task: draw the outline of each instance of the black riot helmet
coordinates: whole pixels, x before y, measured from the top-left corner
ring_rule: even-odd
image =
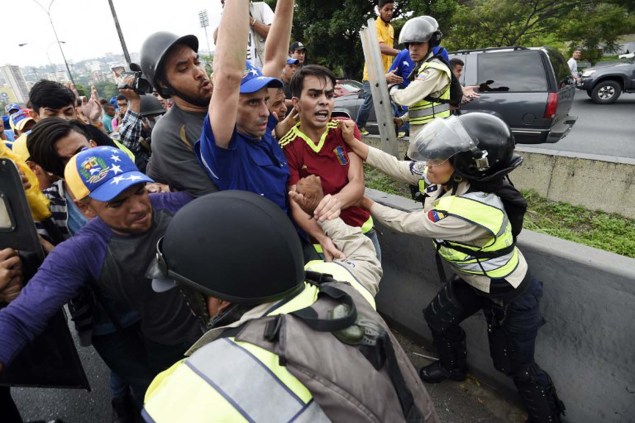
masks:
[[[515,142],[510,129],[500,118],[488,113],[475,112],[457,116],[452,116],[446,119],[436,119],[427,125],[417,136],[410,145],[408,153],[412,159],[425,161],[432,160],[440,161],[449,159],[454,168],[456,174],[468,180],[484,182],[499,178],[512,171],[522,163],[522,157],[514,154]]]
[[[140,63],[142,71],[146,78],[150,81],[157,92],[164,98],[169,98],[173,93],[170,88],[163,87],[158,83],[164,76],[164,71],[163,67],[165,58],[169,50],[174,46],[178,44],[184,44],[190,47],[197,53],[199,44],[196,36],[192,35],[187,35],[180,37],[174,34],[167,32],[156,32],[148,37],[142,45],[140,56]]]
[[[158,99],[152,95],[140,95],[140,115],[144,117],[164,114],[166,111],[163,107]]]
[[[181,209],[172,219],[163,238],[157,246],[157,256],[159,267],[164,275],[205,295],[211,296],[237,304],[258,304],[278,300],[301,290],[304,285],[304,265],[302,249],[296,230],[287,215],[275,204],[262,196],[247,191],[224,191],[197,198]]]

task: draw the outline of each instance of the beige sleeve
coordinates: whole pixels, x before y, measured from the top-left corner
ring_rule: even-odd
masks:
[[[320,222],[320,225],[326,234],[345,255],[347,259],[341,260],[337,260],[333,262],[341,266],[354,276],[357,281],[374,297],[377,293],[379,289],[379,283],[383,273],[381,265],[376,256],[376,252],[371,240],[362,233],[360,227],[351,227],[338,218],[330,221]]]
[[[412,212],[408,212],[395,209],[376,203],[374,203],[371,209],[371,213],[373,218],[390,228],[403,233],[429,238],[439,239],[462,242],[478,243],[480,239],[487,240],[487,232],[483,229],[462,219],[452,216],[443,217],[435,222],[429,217],[429,213],[435,211],[431,210],[421,210]]]
[[[389,154],[379,149],[369,146],[368,147],[368,154],[366,162],[373,167],[376,168],[389,176],[398,181],[416,185],[421,178],[424,166],[420,163],[408,161],[401,161]]]
[[[409,107],[420,101],[431,94],[440,92],[448,83],[449,79],[445,73],[435,69],[429,68],[426,71],[426,75],[425,79],[420,79],[418,78],[413,81],[404,89],[395,89],[391,90],[391,98],[400,105]]]

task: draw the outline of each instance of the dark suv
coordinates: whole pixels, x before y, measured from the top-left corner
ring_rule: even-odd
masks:
[[[593,102],[600,104],[607,104],[614,103],[620,96],[622,92],[635,92],[635,63],[633,58],[628,58],[621,62],[605,64],[595,67],[585,69],[577,86],[580,89],[586,91]]]
[[[511,128],[517,143],[535,144],[540,143],[554,143],[566,136],[578,118],[569,114],[575,92],[575,85],[568,66],[562,54],[550,47],[527,48],[521,47],[502,47],[474,50],[457,51],[450,54],[450,58],[460,58],[465,64],[461,80],[463,86],[479,86],[480,97],[461,107],[462,112],[484,111],[496,114],[504,120]]]

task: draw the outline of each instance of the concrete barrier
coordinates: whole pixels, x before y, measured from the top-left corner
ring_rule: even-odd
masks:
[[[531,272],[544,282],[544,295],[541,306],[547,324],[539,331],[536,347],[536,360],[554,379],[559,395],[567,407],[566,422],[632,422],[635,410],[635,260],[530,231],[523,231],[519,238],[519,246],[528,260]],[[401,234],[379,226],[383,257],[384,275],[377,300],[379,309],[394,326],[430,346],[431,336],[420,312],[434,296],[440,287],[434,257],[434,249],[430,240]],[[472,372],[507,395],[518,398],[512,381],[494,369],[490,359],[485,320],[480,312],[461,324],[467,332],[468,362]],[[373,190],[367,190],[367,195],[380,203],[403,210],[416,210],[421,207],[412,201]]]
[[[522,166],[513,172],[511,176],[514,183],[519,188],[536,190],[542,197],[555,201],[566,202],[593,210],[601,210],[635,219],[635,160],[631,159],[548,150],[520,145],[516,149],[525,160]]]

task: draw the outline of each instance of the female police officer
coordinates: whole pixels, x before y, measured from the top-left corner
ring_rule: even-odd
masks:
[[[515,236],[520,230],[526,203],[520,194],[505,181],[505,175],[521,164],[522,158],[514,154],[514,141],[508,126],[497,117],[481,112],[432,121],[411,144],[407,155],[418,162],[401,162],[388,154],[357,141],[351,143],[352,150],[372,166],[403,182],[418,183],[424,197],[424,210],[409,213],[382,206],[365,197],[362,206],[370,210],[374,218],[392,229],[433,239],[439,256],[451,266],[456,275],[447,283],[439,262],[439,272],[444,286],[424,311],[425,319],[431,330],[440,361],[422,368],[419,373],[424,382],[435,383],[448,379],[460,381],[466,378],[466,351],[465,334],[459,323],[480,309],[484,310],[487,320],[491,355],[496,369],[512,377],[527,408],[530,422],[559,422],[564,407],[548,374],[534,362],[535,339],[539,328],[544,322],[539,309],[539,302],[542,295],[542,283],[528,273],[527,262],[515,244]]]

